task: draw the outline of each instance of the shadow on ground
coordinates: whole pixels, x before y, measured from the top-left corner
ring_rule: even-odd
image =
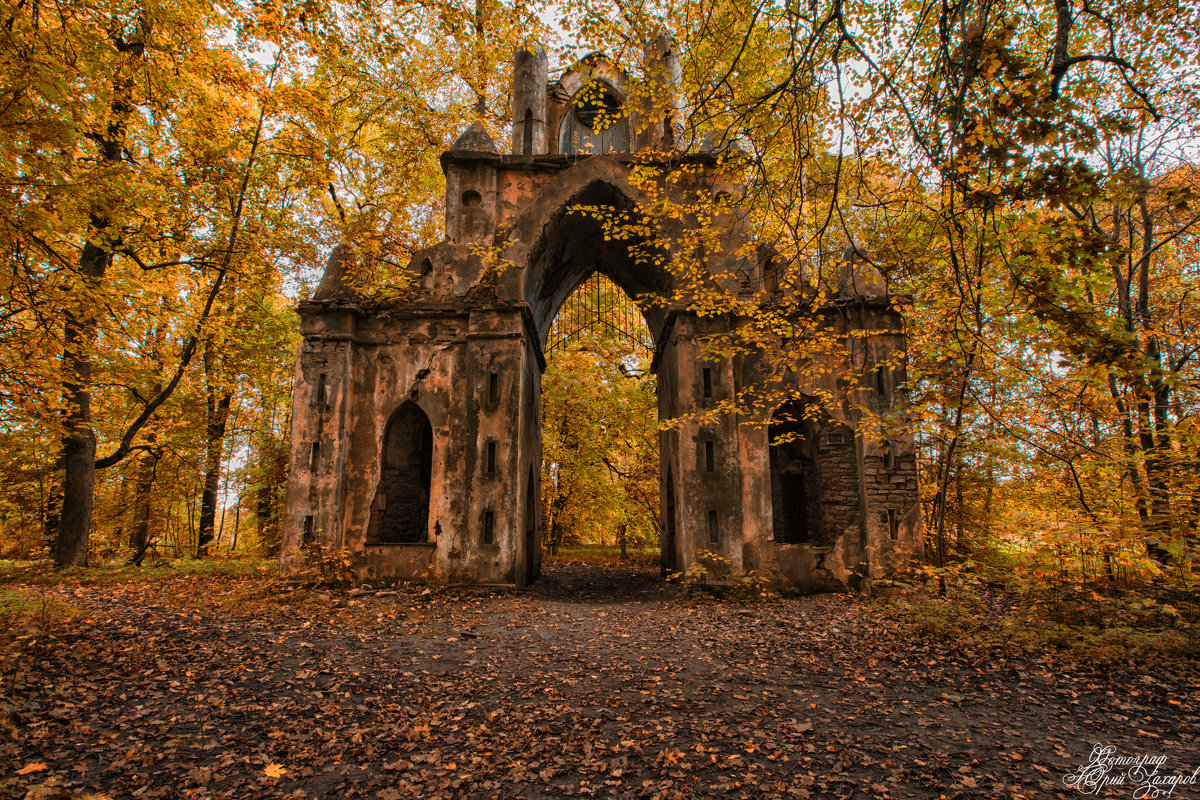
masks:
[[[590,604],[610,604],[659,601],[671,598],[678,594],[677,587],[664,580],[660,564],[643,560],[582,561],[548,558],[543,562],[541,575],[524,593],[531,598]]]

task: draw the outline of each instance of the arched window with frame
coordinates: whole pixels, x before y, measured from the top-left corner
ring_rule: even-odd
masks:
[[[630,148],[629,122],[623,102],[611,85],[599,80],[592,80],[576,93],[559,127],[559,152],[565,154],[595,154],[611,152],[628,152]]]

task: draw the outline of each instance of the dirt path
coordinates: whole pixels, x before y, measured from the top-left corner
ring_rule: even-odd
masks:
[[[11,687],[0,797],[282,798],[549,797],[816,798],[1077,797],[1062,778],[1087,763],[1094,744],[1112,745],[1116,756],[1167,755],[1159,774],[1190,773],[1200,765],[1197,686],[1172,686],[1154,677],[1054,673],[1032,662],[982,663],[930,641],[908,641],[881,623],[871,603],[827,595],[753,607],[678,601],[649,566],[557,565],[529,593],[448,597],[410,592],[357,597],[303,592],[282,595],[268,581],[191,581],[80,588],[63,596],[88,618],[58,655],[45,651]],[[1199,784],[1177,787],[1174,798],[1200,799]],[[1134,797],[1134,786],[1103,789],[1097,796]]]

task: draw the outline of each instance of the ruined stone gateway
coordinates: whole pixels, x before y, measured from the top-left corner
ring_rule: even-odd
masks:
[[[653,335],[660,418],[686,420],[660,435],[661,552],[665,569],[683,572],[708,550],[726,560],[725,579],[754,570],[779,585],[814,591],[861,588],[864,576],[887,576],[918,558],[922,542],[912,439],[898,435],[882,446],[856,432],[849,402],[771,425],[726,414],[711,420],[688,419],[759,380],[762,368],[749,356],[711,360],[702,341],[742,324],[734,315],[699,316],[671,298],[671,272],[634,257],[627,242],[607,240],[596,216],[571,211],[580,206],[634,213],[647,198],[630,177],[635,164],[651,164],[686,176],[669,184],[681,196],[700,190],[725,199],[737,196],[717,147],[677,148],[675,126],[644,112],[651,89],[671,95],[680,69],[669,42],[659,40],[647,50],[644,80],[637,84],[603,56],[589,56],[549,85],[545,52],[519,50],[514,60],[511,152],[502,155],[482,126],[473,124],[441,158],[446,180],[446,239],[413,257],[414,288],[403,300],[374,306],[358,301],[344,281],[355,254],[344,245],[334,252],[314,297],[299,306],[303,336],[297,366],[282,561],[285,573],[303,565],[308,544],[349,554],[361,579],[452,581],[523,586],[537,578],[542,557],[540,409],[544,343],[559,307],[584,280],[599,271],[633,297],[660,296],[668,300],[644,312]],[[799,407],[835,395],[853,369],[861,404],[882,412],[897,410],[899,371],[882,363],[903,349],[903,322],[876,270],[860,258],[850,258],[837,296],[814,312],[845,349],[823,386],[795,386]],[[779,302],[768,260],[740,257],[747,235],[735,207],[728,211],[722,246],[704,262],[714,284],[760,304]]]

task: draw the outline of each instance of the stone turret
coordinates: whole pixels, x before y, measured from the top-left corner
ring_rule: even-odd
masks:
[[[494,142],[482,124],[476,121],[458,138],[450,150],[442,155],[441,161],[446,178],[446,233],[449,240],[462,244],[481,244],[489,242],[494,233],[497,185],[497,173],[500,157]]]
[[[321,280],[312,298],[315,302],[325,302],[349,299],[352,293],[348,285],[347,280],[349,274],[357,263],[357,255],[353,248],[346,244],[339,244],[333,251],[327,261],[326,267]]]
[[[682,128],[683,112],[680,93],[681,69],[676,41],[667,34],[662,34],[650,40],[644,48],[643,65],[645,76],[642,103],[642,112],[650,123],[646,132],[648,139],[644,144],[655,149],[670,150],[676,147]]]
[[[866,251],[859,247],[852,245],[845,250],[839,283],[839,292],[843,297],[884,298],[888,294],[886,281],[880,272],[871,262]]]
[[[547,95],[548,59],[544,48],[537,44],[530,44],[517,49],[513,58],[512,103],[512,140],[511,153],[521,155],[541,154],[548,152],[546,131],[547,127]]]

